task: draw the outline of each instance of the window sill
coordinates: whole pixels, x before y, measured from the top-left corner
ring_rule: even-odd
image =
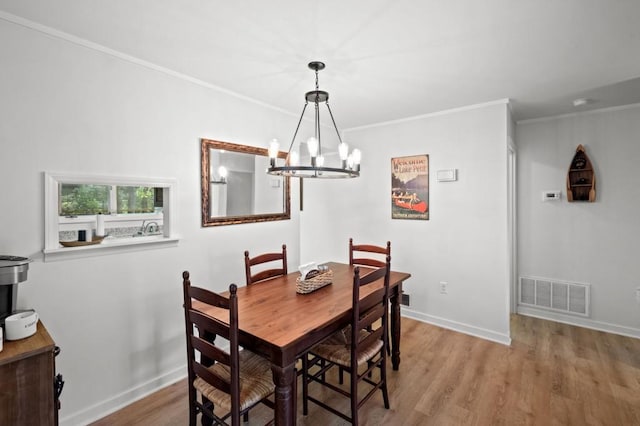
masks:
[[[67,259],[72,259],[109,254],[120,253],[172,246],[176,246],[180,239],[176,237],[152,236],[146,236],[144,237],[118,238],[106,239],[101,244],[73,247],[62,247],[46,249],[43,250],[44,258],[45,262]]]

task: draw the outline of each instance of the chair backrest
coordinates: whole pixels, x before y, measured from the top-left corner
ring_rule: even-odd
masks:
[[[390,261],[391,257],[387,255],[385,265],[361,277],[360,274],[360,267],[356,266],[354,270],[351,333],[351,343],[352,359],[356,359],[356,353],[359,346],[368,346],[376,340],[382,340],[384,343],[383,348],[386,348],[387,344],[388,334],[387,330],[388,324],[388,309],[390,266]],[[373,283],[381,279],[384,279],[382,288],[375,291],[370,294],[364,299],[360,300],[360,290],[364,287]],[[367,329],[369,333],[366,338],[360,340],[360,330]],[[386,355],[386,351],[382,349],[383,355]]]
[[[234,284],[230,285],[228,298],[203,288],[191,286],[189,274],[186,270],[183,275],[184,310],[187,341],[189,390],[194,393],[193,384],[196,378],[200,378],[212,386],[230,395],[232,411],[232,424],[238,424],[240,417],[240,381],[238,331],[238,308],[236,292],[238,287]],[[192,303],[194,300],[228,311],[230,321],[226,324],[213,318],[194,308]],[[229,382],[216,375],[208,368],[215,363],[220,363],[229,367],[231,377]],[[211,342],[218,335],[228,340],[230,351],[226,352]],[[199,361],[196,353],[200,354]]]
[[[252,258],[249,257],[249,251],[244,251],[245,261],[246,283],[248,285],[271,278],[288,274],[287,265],[286,244],[282,244],[282,253],[268,253],[259,255]],[[252,267],[258,265],[277,261],[281,261],[281,267],[264,269],[254,274],[251,271]]]
[[[386,247],[364,244],[358,245],[353,245],[353,239],[349,238],[349,265],[360,265],[380,268],[385,266],[385,261],[386,257],[391,255],[391,245],[390,241],[387,242]],[[365,257],[365,252],[367,257],[372,255],[378,258]]]

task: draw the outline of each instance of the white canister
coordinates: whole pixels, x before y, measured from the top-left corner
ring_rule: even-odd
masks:
[[[104,237],[105,235],[105,226],[104,215],[100,214],[97,215],[96,224],[96,236],[100,237]]]
[[[37,329],[38,315],[34,310],[28,310],[30,311],[21,312],[10,316],[5,319],[5,331],[7,340],[17,340],[25,338],[35,334]]]

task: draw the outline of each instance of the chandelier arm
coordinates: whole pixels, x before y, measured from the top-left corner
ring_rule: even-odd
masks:
[[[334,128],[338,137],[340,143],[342,143],[342,140],[339,132],[334,118],[328,101],[327,100],[326,105],[328,110],[334,126]]]
[[[309,102],[305,102],[302,112],[295,131],[288,150],[287,153],[286,161],[288,162],[290,153],[294,143],[301,124],[302,119],[303,119],[306,108]]]

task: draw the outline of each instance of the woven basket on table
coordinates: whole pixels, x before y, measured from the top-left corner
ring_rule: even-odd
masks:
[[[332,283],[333,273],[330,269],[311,278],[304,280],[300,276],[296,280],[296,292],[300,294],[307,294],[312,292],[327,285]]]

